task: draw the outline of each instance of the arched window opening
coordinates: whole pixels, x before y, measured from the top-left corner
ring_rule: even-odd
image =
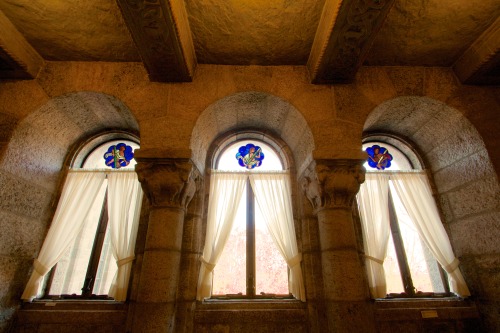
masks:
[[[285,298],[292,294],[297,298],[305,300],[300,262],[293,222],[291,204],[290,181],[288,171],[284,170],[279,154],[265,142],[257,140],[245,140],[230,143],[220,151],[216,159],[215,169],[211,171],[211,187],[206,239],[198,288],[198,300],[208,297],[217,298]]]
[[[35,270],[23,295],[22,299],[32,299],[36,297],[53,298],[113,298],[121,301],[125,300],[132,260],[142,199],[142,191],[135,172],[134,152],[139,146],[136,142],[125,139],[96,143],[100,140],[93,140],[81,149],[73,160],[78,162],[68,172],[56,212],[39,256],[35,261]],[[42,278],[44,279],[44,288],[41,292]]]
[[[458,261],[454,256],[449,240],[443,226],[425,173],[412,166],[411,160],[417,160],[416,156],[408,156],[394,146],[384,142],[371,142],[363,143],[363,149],[367,154],[367,161],[364,165],[367,171],[365,183],[361,186],[357,199],[362,225],[367,270],[371,293],[374,298],[387,297],[420,297],[450,295],[450,286],[448,282],[448,272],[453,292],[463,296],[468,296],[469,292],[458,267]]]

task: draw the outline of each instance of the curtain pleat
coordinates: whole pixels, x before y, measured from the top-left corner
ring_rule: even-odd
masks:
[[[41,285],[43,278],[59,260],[66,250],[72,243],[82,228],[91,207],[102,185],[106,175],[102,173],[88,172],[73,172],[69,171],[53,220],[41,249],[38,257],[34,262],[34,270],[22,295],[22,300],[31,300],[39,294]]]
[[[388,187],[389,175],[383,174],[372,173],[365,176],[365,181],[361,186],[357,198],[358,206],[360,214],[364,242],[364,246],[366,265],[370,292],[373,298],[382,298],[386,296],[387,288],[383,264],[386,257],[387,249],[390,233],[390,228],[388,206]]]
[[[427,180],[426,176],[422,174],[391,174],[391,180],[395,190],[402,202],[406,210],[414,223],[418,233],[436,259],[447,272],[450,278],[451,287],[454,292],[463,297],[470,296],[469,290],[462,275],[458,266],[458,260],[454,255],[449,239],[442,223]]]
[[[112,252],[115,259],[118,269],[111,284],[108,295],[118,301],[125,301],[126,299],[131,269],[134,258],[134,251],[143,193],[136,173],[110,173],[108,177],[108,211],[109,217],[108,226],[110,233]]]
[[[287,263],[290,270],[289,279],[289,287],[290,291],[294,297],[302,301],[306,300],[305,288],[302,274],[301,263],[302,257],[298,250],[296,238],[291,200],[291,188],[289,175],[280,173],[260,174],[250,174],[250,182],[255,195],[255,199],[263,215],[264,221],[277,248]]]
[[[197,288],[197,300],[202,300],[207,297],[211,297],[213,274],[213,270],[218,261],[232,229],[237,211],[245,186],[247,175],[234,173],[215,173],[211,175],[210,182],[209,203],[205,244],[202,257],[200,259],[202,263]]]

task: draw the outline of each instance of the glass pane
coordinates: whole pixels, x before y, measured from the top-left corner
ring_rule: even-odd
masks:
[[[132,152],[139,148],[139,146],[133,142],[125,140],[113,140],[105,143],[99,146],[90,153],[86,159],[82,167],[86,169],[110,169],[111,165],[113,162],[113,156],[117,156],[116,160],[119,167],[118,169],[133,169],[137,163],[134,158],[130,159],[129,152],[129,148],[123,147],[121,144],[131,147]],[[114,146],[116,149],[112,150]]]
[[[220,156],[218,162],[217,169],[229,171],[244,171],[255,170],[259,171],[272,170],[284,170],[280,159],[273,149],[268,145],[260,141],[252,140],[245,140],[236,142],[228,146]],[[260,165],[254,169],[249,169],[239,163],[240,159],[236,158],[239,153],[242,158],[248,155],[242,156],[239,148],[250,144],[260,147],[262,154],[264,157],[261,161]]]
[[[390,235],[387,252],[387,255],[383,265],[385,273],[387,288],[387,293],[400,293],[404,292],[404,289],[397,257],[392,236]]]
[[[116,260],[113,258],[112,250],[110,232],[109,226],[106,230],[105,238],[103,244],[99,261],[98,268],[96,275],[92,293],[96,295],[107,295],[112,282],[117,270]]]
[[[363,151],[367,152],[371,161],[380,161],[379,165],[380,169],[376,168],[377,163],[373,164],[372,162],[373,167],[369,165],[369,161],[365,162],[364,166],[367,171],[375,171],[384,169],[389,171],[398,170],[411,170],[412,168],[410,163],[406,156],[399,150],[395,147],[391,145],[385,143],[379,142],[371,142],[369,143],[363,144]],[[384,163],[390,158],[390,166]]]
[[[285,261],[274,242],[265,224],[260,210],[256,204],[255,206],[256,211],[255,220],[256,259],[256,294],[258,295],[262,293],[271,294],[289,294],[288,281],[288,269]]]
[[[444,292],[444,288],[441,281],[436,261],[426,247],[424,242],[421,240],[413,222],[405,209],[396,192],[391,190],[392,195],[405,250],[412,280],[416,292]]]
[[[236,294],[241,293],[245,296],[246,292],[246,188],[241,200],[233,227],[230,235],[213,273],[213,288],[212,293],[213,295]]]
[[[90,257],[92,250],[102,208],[107,185],[107,181],[104,181],[83,227],[73,243],[67,250],[57,265],[49,291],[50,295],[72,294],[81,295]]]

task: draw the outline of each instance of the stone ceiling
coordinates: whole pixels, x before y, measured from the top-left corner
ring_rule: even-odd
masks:
[[[60,0],[44,1],[22,0],[0,0],[0,10],[8,22],[0,23],[0,30],[8,31],[5,40],[18,33],[44,61],[143,61],[152,81],[190,81],[197,63],[239,65],[307,65],[314,83],[349,82],[361,65],[438,66],[468,68],[477,51],[473,44],[487,44],[489,51],[498,59],[500,2],[496,0],[469,1],[463,0],[250,0]],[[18,64],[19,70],[28,67],[11,49],[17,49],[16,42],[2,40],[0,36],[0,54],[0,69]],[[483,60],[476,65],[482,68],[470,74],[463,68],[465,80],[472,76],[480,76],[499,64]],[[163,72],[172,72],[172,68],[164,70],[158,59],[167,59],[181,69],[169,76]],[[11,29],[2,29],[2,25],[12,25]]]

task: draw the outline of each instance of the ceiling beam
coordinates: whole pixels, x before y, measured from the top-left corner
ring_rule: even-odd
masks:
[[[469,47],[453,65],[453,70],[463,84],[467,84],[496,85],[500,85],[500,18],[497,18],[495,22],[477,38],[475,42]]]
[[[386,18],[389,11],[396,0],[326,0],[307,64],[308,69],[312,83],[320,84],[343,83],[352,82],[357,71],[364,61],[376,35]]]
[[[196,64],[196,58],[189,24],[183,0],[117,0],[125,21],[138,49],[151,81],[158,82],[187,82],[192,81]]]
[[[1,10],[0,12],[0,79],[35,79],[44,64],[44,60],[30,44],[26,40],[24,37],[4,14]]]

